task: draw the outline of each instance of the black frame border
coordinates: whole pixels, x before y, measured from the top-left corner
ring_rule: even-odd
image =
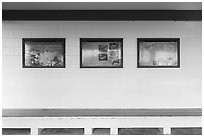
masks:
[[[137,68],[180,68],[180,38],[137,38]],[[138,51],[140,51],[139,48],[140,48],[139,46],[140,42],[177,42],[177,58],[178,62],[177,66],[141,66],[139,63],[140,52]]]
[[[64,42],[66,42],[65,38],[22,38],[22,67],[25,68],[66,68],[66,47],[65,49],[66,45],[65,47],[66,43]],[[62,51],[64,56],[63,59],[64,60],[63,65],[62,67],[45,66],[36,66],[38,67],[26,66],[25,63],[25,42],[28,42],[26,41],[39,42],[58,42],[58,41],[62,42]]]
[[[80,68],[123,68],[123,38],[80,38]],[[107,66],[83,66],[82,61],[82,42],[113,42],[111,41],[116,41],[121,42],[121,55],[122,59],[121,62],[121,66],[111,66],[113,67]]]

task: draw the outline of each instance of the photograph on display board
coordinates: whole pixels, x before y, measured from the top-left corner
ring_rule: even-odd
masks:
[[[108,55],[106,54],[99,54],[99,61],[108,61]]]
[[[63,38],[24,38],[23,41],[23,68],[65,68],[65,39]]]
[[[137,63],[139,68],[143,68],[147,67],[151,68],[158,67],[176,68],[180,67],[180,39],[178,38],[138,38],[138,58]]]
[[[104,45],[98,45],[100,53],[101,52],[108,52],[108,45],[106,44]]]
[[[123,39],[119,38],[81,38],[80,41],[80,67],[83,68],[122,68],[123,66]]]

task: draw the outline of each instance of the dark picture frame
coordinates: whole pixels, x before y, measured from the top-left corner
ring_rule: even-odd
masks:
[[[137,38],[137,68],[180,68],[180,38]]]
[[[123,68],[123,38],[80,38],[80,68]]]
[[[22,67],[25,68],[64,68],[66,67],[65,52],[65,38],[23,38],[22,41]]]

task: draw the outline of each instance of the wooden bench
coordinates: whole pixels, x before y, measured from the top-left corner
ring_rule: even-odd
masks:
[[[2,128],[31,128],[31,134],[35,135],[38,134],[38,129],[41,128],[84,128],[84,134],[91,135],[94,128],[110,128],[110,135],[118,135],[118,128],[163,128],[163,134],[171,134],[171,128],[182,127],[182,128],[189,127],[202,127],[202,108],[194,108],[190,109],[186,108],[184,109],[2,109]]]

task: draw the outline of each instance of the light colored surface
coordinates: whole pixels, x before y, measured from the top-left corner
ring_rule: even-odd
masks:
[[[34,2],[36,3],[29,2],[3,2],[2,7],[3,10],[202,10],[202,3],[200,2],[101,2],[74,2]]]
[[[202,117],[51,117],[53,118],[45,117],[25,117],[21,118],[17,117],[3,117],[2,120],[2,127],[4,128],[33,128],[33,130],[31,129],[32,133],[32,134],[36,134],[36,128],[84,128],[85,130],[85,134],[88,135],[92,134],[92,129],[95,128],[111,128],[111,134],[117,134],[118,130],[118,128],[164,128],[164,134],[170,134],[169,129],[172,127],[176,128],[177,127],[201,127],[202,125]]]
[[[86,135],[91,135],[92,133],[92,128],[85,128],[84,133]]]
[[[164,127],[163,129],[163,133],[169,135],[171,134],[171,128],[169,127]]]
[[[119,22],[39,22],[35,21],[21,22],[8,22],[4,21],[2,24],[2,39],[3,55],[2,59],[3,71],[3,90],[2,94],[3,100],[2,108],[201,108],[202,104],[201,87],[201,63],[202,45],[201,41],[202,35],[201,22],[183,22],[165,21],[161,22],[157,21]],[[79,69],[79,38],[123,38],[123,68],[114,69],[110,68],[96,69]],[[46,69],[42,68],[36,69],[22,68],[22,38],[66,38],[66,68],[58,69]],[[181,44],[181,54],[180,58],[181,64],[181,68],[172,69],[168,68],[146,69],[137,68],[137,38],[180,38]]]
[[[114,127],[113,126],[110,130],[110,134],[113,135],[117,135],[118,133],[118,128]]]
[[[38,135],[38,128],[36,127],[32,127],[31,130],[31,135]]]

